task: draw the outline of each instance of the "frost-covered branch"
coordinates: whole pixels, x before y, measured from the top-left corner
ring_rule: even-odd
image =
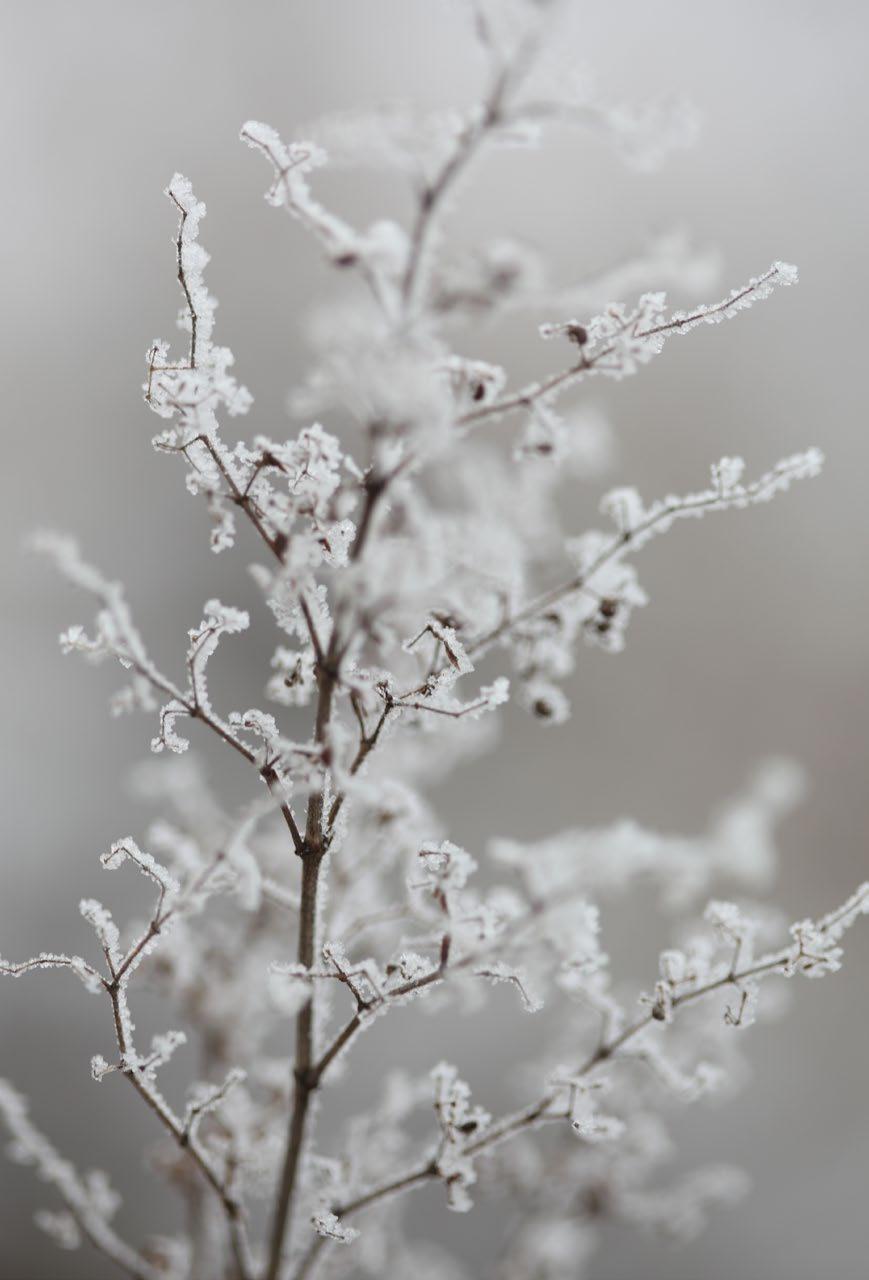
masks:
[[[80,652],[94,662],[112,656],[125,668],[134,672],[132,683],[113,697],[111,707],[115,715],[133,709],[156,710],[155,692],[169,698],[159,709],[160,733],[151,741],[153,751],[185,752],[189,744],[175,730],[180,716],[200,721],[248,762],[255,765],[275,798],[298,848],[302,841],[290,805],[281,796],[279,759],[251,748],[233,728],[214,711],[207,693],[205,667],[223,634],[231,634],[248,628],[248,614],[226,607],[215,600],[206,603],[206,617],[200,627],[189,632],[191,644],[187,657],[188,685],[186,693],[162,674],[151,661],[140,636],[134,625],[120,585],[104,578],[98,571],[82,560],[75,541],[56,534],[43,534],[33,540],[34,548],[52,556],[60,572],[75,584],[98,596],[103,606],[96,618],[96,636],[91,640],[81,626],[70,627],[59,637],[64,652]]]
[[[604,591],[598,590],[597,575],[608,566],[619,563],[626,555],[641,548],[655,535],[668,531],[674,521],[687,517],[700,517],[708,512],[742,508],[771,500],[778,493],[786,491],[793,481],[818,476],[823,464],[823,454],[816,448],[780,461],[769,471],[747,485],[742,483],[745,462],[739,458],[723,458],[711,468],[713,486],[705,490],[683,496],[669,496],[645,508],[636,490],[629,488],[613,490],[602,500],[601,511],[611,517],[617,528],[615,537],[593,532],[568,542],[568,548],[580,566],[580,572],[525,604],[489,632],[471,641],[468,647],[470,653],[478,657],[494,643],[565,599],[580,592],[596,592],[599,601],[609,600]],[[615,618],[620,602],[615,599],[615,611],[605,607],[596,623],[598,635],[613,637],[616,632]],[[637,599],[625,599],[624,604],[643,603]]]
[[[11,1139],[9,1154],[18,1163],[33,1166],[39,1178],[55,1188],[66,1207],[64,1212],[41,1210],[36,1215],[37,1224],[63,1249],[76,1249],[84,1238],[126,1273],[138,1280],[157,1280],[160,1273],[143,1255],[125,1242],[110,1223],[120,1203],[120,1198],[101,1171],[93,1171],[81,1176],[70,1162],[64,1159],[30,1120],[26,1101],[6,1080],[0,1080],[0,1115]]]
[[[541,325],[540,334],[545,339],[561,338],[579,349],[579,357],[567,368],[541,381],[528,384],[520,390],[468,411],[459,418],[459,427],[470,428],[483,421],[540,405],[551,405],[558,396],[588,376],[599,374],[619,380],[634,373],[662,351],[666,338],[676,334],[685,334],[701,324],[717,324],[769,297],[777,285],[789,286],[798,282],[798,271],[793,265],[777,261],[766,271],[743,286],[733,289],[727,297],[716,303],[674,313],[666,318],[666,295],[660,292],[644,294],[632,310],[614,303],[606,312],[584,323],[575,319]]]
[[[135,1047],[128,993],[131,978],[144,959],[154,950],[171,921],[195,904],[215,869],[209,866],[184,891],[174,877],[151,855],[142,851],[130,837],[115,843],[101,859],[103,867],[112,871],[129,859],[158,889],[158,900],[147,930],[126,950],[121,946],[120,932],[107,909],[94,899],[81,902],[81,914],[94,928],[106,962],[107,974],[102,974],[78,958],[44,955],[19,964],[0,962],[0,975],[17,976],[42,967],[69,967],[75,971],[91,992],[105,991],[110,1002],[118,1061],[111,1065],[99,1054],[92,1059],[91,1072],[97,1082],[114,1070],[123,1074],[180,1148],[185,1151],[217,1197],[225,1215],[232,1244],[237,1280],[251,1280],[253,1271],[243,1209],[230,1188],[228,1177],[198,1140],[196,1130],[201,1117],[221,1104],[229,1088],[240,1078],[236,1071],[217,1090],[203,1088],[189,1105],[184,1120],[178,1117],[155,1083],[155,1072],[185,1040],[184,1034],[171,1032],[154,1038],[150,1054],[142,1056]],[[52,1179],[73,1209],[86,1235],[106,1253],[111,1245],[117,1261],[124,1251],[108,1227],[101,1233],[97,1217],[86,1218],[86,1200],[72,1204],[76,1183],[70,1168],[54,1157],[49,1144],[33,1131],[29,1148],[45,1177],[47,1169],[61,1172]],[[17,1136],[31,1132],[20,1102],[9,1088],[0,1098],[8,1124]],[[133,1273],[150,1278],[157,1273],[148,1268]],[[66,1179],[57,1180],[69,1168]],[[127,1258],[137,1257],[127,1250]]]
[[[711,468],[711,485],[707,489],[682,496],[670,495],[646,507],[635,489],[627,487],[613,490],[602,499],[601,509],[616,525],[615,535],[593,530],[579,537],[565,540],[565,549],[577,568],[568,578],[525,601],[516,601],[486,630],[466,638],[464,651],[468,658],[479,659],[496,644],[510,644],[520,674],[523,701],[539,718],[557,723],[568,715],[568,703],[554,681],[571,672],[577,636],[612,653],[624,648],[625,632],[633,609],[648,602],[627,557],[678,520],[766,502],[789,488],[793,481],[818,476],[823,464],[823,455],[817,448],[783,459],[753,482],[743,482],[744,462],[739,458],[723,458]]]
[[[842,937],[859,916],[869,913],[869,884],[865,884],[838,908],[816,921],[799,921],[791,927],[793,942],[738,968],[730,962],[714,967],[706,978],[672,975],[665,979],[661,992],[647,1013],[609,1037],[602,1040],[595,1050],[535,1102],[494,1122],[479,1110],[468,1120],[465,1102],[458,1114],[458,1130],[451,1121],[448,1132],[455,1134],[463,1128],[467,1138],[453,1137],[455,1147],[445,1168],[442,1153],[415,1165],[350,1198],[332,1205],[330,1211],[340,1222],[381,1201],[439,1177],[446,1181],[448,1193],[465,1195],[467,1186],[474,1181],[473,1159],[514,1136],[545,1123],[568,1120],[579,1136],[587,1140],[601,1140],[598,1116],[590,1120],[581,1083],[602,1065],[632,1055],[655,1052],[651,1044],[638,1051],[632,1045],[657,1023],[669,1023],[679,1008],[731,987],[738,992],[755,991],[760,980],[773,974],[789,977],[801,973],[814,978],[839,969]],[[708,915],[729,937],[740,924],[737,910],[713,904]],[[324,1241],[314,1242],[295,1274],[297,1280],[310,1274]],[[739,1025],[729,1005],[722,1016],[729,1026]],[[664,953],[663,966],[672,970],[673,952]],[[461,1085],[461,1098],[466,1098],[466,1086]]]
[[[419,193],[419,204],[410,235],[406,264],[401,279],[401,298],[405,312],[413,311],[420,277],[424,269],[430,242],[435,232],[440,209],[452,186],[471,162],[487,137],[503,123],[507,103],[527,72],[536,52],[539,33],[532,27],[509,60],[496,59],[492,85],[482,102],[459,131],[454,143],[441,166],[432,178],[423,185]],[[487,44],[485,34],[478,26],[478,32]]]

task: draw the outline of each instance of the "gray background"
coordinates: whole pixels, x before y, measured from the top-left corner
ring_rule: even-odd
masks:
[[[805,764],[813,781],[808,802],[786,826],[779,903],[796,917],[837,904],[866,873],[867,779],[867,441],[864,406],[867,275],[866,6],[852,1],[706,4],[631,1],[611,6],[576,4],[568,38],[614,97],[682,90],[705,112],[703,143],[649,178],[633,178],[595,141],[563,137],[546,151],[486,160],[453,219],[464,236],[511,230],[546,243],[566,280],[633,249],[645,232],[677,221],[722,251],[728,288],[781,257],[799,264],[803,283],[727,326],[677,341],[640,378],[594,395],[609,407],[621,442],[613,480],[638,482],[646,494],[697,487],[710,459],[743,452],[755,470],[811,443],[830,457],[824,476],[767,508],[683,527],[644,552],[640,572],[653,604],[634,619],[624,656],[583,652],[573,684],[574,719],[548,734],[517,715],[502,746],[445,787],[453,835],[473,850],[492,831],[526,834],[626,814],[669,830],[692,832],[765,753],[785,751]],[[3,512],[3,846],[0,951],[16,958],[45,947],[82,947],[77,898],[104,889],[95,858],[113,836],[142,828],[146,815],[119,785],[127,767],[144,755],[151,725],[107,720],[107,677],[58,656],[55,633],[87,610],[19,545],[35,523],[71,528],[125,582],[157,656],[173,667],[208,595],[255,603],[243,570],[247,547],[220,561],[207,551],[203,511],[184,495],[178,469],[149,450],[155,423],[139,399],[145,347],[155,334],[171,335],[176,306],[169,241],[174,221],[160,193],[175,167],[188,174],[210,209],[202,237],[214,257],[208,281],[220,300],[219,333],[258,400],[246,430],[281,431],[285,393],[304,368],[300,315],[322,290],[337,287],[299,230],[262,203],[263,163],[235,141],[242,120],[261,117],[286,131],[326,110],[409,96],[431,105],[470,101],[481,66],[455,6],[418,0],[333,0],[235,5],[43,1],[3,5],[4,200],[2,204]],[[856,1280],[865,1270],[867,931],[856,930],[842,975],[802,987],[788,1020],[752,1033],[753,1082],[726,1109],[693,1109],[679,1128],[687,1158],[737,1160],[752,1172],[755,1194],[682,1252],[625,1237],[592,1265],[594,1279],[709,1280]],[[0,1070],[31,1092],[36,1117],[71,1155],[109,1167],[132,1202],[124,1221],[164,1226],[165,1203],[132,1154],[154,1131],[109,1081],[96,1090],[86,1064],[106,1043],[102,1010],[61,974],[2,987]],[[4,1280],[71,1280],[108,1274],[92,1254],[59,1255],[28,1222],[43,1194],[27,1172],[0,1164],[0,1272]],[[468,1259],[484,1253],[491,1214],[445,1221],[439,1196],[421,1194],[414,1212],[421,1233],[451,1232]],[[258,691],[271,637],[226,646],[223,688]],[[480,1082],[509,1034],[462,1025],[459,1063]],[[327,187],[351,218],[371,216],[392,188],[345,176]],[[486,347],[520,378],[533,373],[539,350],[519,323]],[[391,1045],[394,1056],[420,1068],[451,1048],[449,1023]],[[654,949],[646,936],[618,962],[644,982]],[[594,504],[588,488],[576,497],[577,531]],[[375,1068],[360,1051],[360,1091]]]

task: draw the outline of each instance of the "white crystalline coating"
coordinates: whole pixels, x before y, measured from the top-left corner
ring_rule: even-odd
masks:
[[[704,919],[709,923],[725,938],[735,942],[743,940],[752,933],[755,927],[751,921],[746,918],[740,908],[732,903],[713,899],[707,906],[704,913]]]
[[[151,1043],[150,1051],[145,1059],[148,1071],[152,1073],[159,1067],[168,1062],[177,1049],[187,1043],[187,1035],[181,1030],[170,1030],[153,1036]]]
[[[302,129],[304,134],[311,137],[328,152],[330,166],[399,170],[417,176],[421,169],[430,170],[449,153],[462,126],[461,116],[454,111],[421,112],[411,104],[391,103],[368,110],[359,109],[343,112],[333,112]]]
[[[720,301],[666,314],[666,293],[662,291],[644,293],[632,309],[621,303],[611,303],[604,311],[586,322],[574,318],[541,324],[538,331],[544,340],[565,339],[575,346],[580,356],[573,368],[555,382],[553,392],[558,395],[582,377],[598,374],[618,380],[631,375],[661,352],[666,339],[675,334],[685,334],[701,324],[717,324],[769,297],[777,286],[789,286],[798,282],[798,268],[776,260],[767,271],[734,289]],[[532,384],[524,389],[518,399],[533,407],[550,393],[545,384]]]
[[[79,1248],[82,1242],[82,1234],[72,1214],[64,1211],[58,1212],[41,1209],[34,1214],[34,1221],[39,1228],[48,1235],[59,1248],[66,1250],[73,1250]]]
[[[676,98],[641,105],[623,104],[601,109],[602,126],[610,136],[627,166],[641,173],[655,172],[672,152],[693,146],[699,134],[701,121],[697,109],[689,102]]]
[[[98,1054],[91,1057],[91,1074],[94,1081],[99,1083],[105,1076],[116,1069],[112,1064],[108,1063],[102,1055]]]
[[[151,749],[156,755],[166,749],[176,754],[183,754],[189,747],[189,740],[177,733],[176,726],[178,719],[189,715],[189,708],[182,700],[174,698],[161,707],[159,713],[159,734],[151,740]]]
[[[489,708],[495,708],[508,702],[510,695],[510,681],[505,677],[499,677],[490,685],[480,687],[481,698],[485,700]]]
[[[514,985],[520,996],[523,1008],[528,1012],[537,1012],[542,1006],[542,1001],[529,990],[528,979],[525,973],[520,969],[515,969],[504,961],[493,963],[475,970],[477,976],[486,978],[496,984],[504,982]]]
[[[560,1112],[565,1113],[574,1133],[585,1142],[596,1144],[616,1143],[626,1132],[626,1124],[618,1116],[605,1114],[599,1106],[599,1099],[613,1089],[613,1081],[608,1077],[597,1076],[591,1080],[582,1073],[577,1074],[560,1068],[554,1072],[550,1082],[552,1093]]]
[[[165,893],[170,894],[179,892],[180,886],[176,878],[150,854],[140,849],[132,837],[126,837],[113,843],[109,851],[101,855],[100,862],[105,869],[114,870],[128,860],[134,863],[144,875],[151,879]]]
[[[82,899],[79,905],[80,914],[94,929],[101,945],[113,959],[118,959],[119,931],[109,911],[98,901],[94,899]]]
[[[739,312],[769,297],[776,285],[789,286],[798,283],[799,276],[797,266],[776,260],[762,276],[754,277],[744,286],[733,289],[727,297],[718,303],[699,307],[694,311],[676,311],[669,317],[668,324],[676,333],[687,333],[698,323],[718,323],[722,320],[731,318]]]
[[[431,959],[414,952],[401,952],[397,959],[396,964],[398,975],[402,983],[413,982],[436,972],[436,966]]]
[[[499,366],[495,366],[486,362],[469,360],[453,355],[444,360],[440,367],[450,384],[458,407],[486,404],[493,402],[503,389],[506,381],[506,372]]]
[[[258,435],[254,444],[259,450],[273,458],[287,476],[290,487],[296,499],[306,501],[313,506],[322,506],[334,495],[340,484],[340,473],[344,455],[338,439],[317,422],[302,429],[296,439],[282,443]]]
[[[725,1076],[723,1069],[714,1064],[702,1060],[686,1067],[665,1052],[659,1043],[654,1042],[650,1037],[638,1039],[628,1052],[628,1056],[637,1058],[652,1072],[661,1088],[683,1102],[692,1102],[703,1096],[720,1088]]]
[[[206,206],[195,197],[190,180],[177,172],[164,193],[177,207],[181,216],[180,221],[179,236],[181,245],[179,266],[184,270],[186,278],[186,292],[189,296],[188,311],[182,314],[182,326],[190,330],[193,313],[197,318],[199,330],[197,337],[206,351],[209,346],[214,322],[214,300],[209,296],[202,277],[202,273],[209,260],[209,256],[198,240],[200,222],[206,213]]]
[[[276,650],[271,664],[276,673],[269,679],[266,689],[267,696],[279,703],[289,706],[308,706],[316,690],[315,663],[314,654],[310,651],[290,649],[280,645]]]
[[[160,709],[160,733],[152,740],[151,748],[156,754],[167,748],[174,753],[186,752],[189,742],[176,733],[175,724],[181,716],[204,714],[211,717],[212,713],[207,684],[207,664],[215,652],[223,635],[240,633],[249,626],[249,618],[247,612],[222,605],[219,600],[213,599],[205,604],[205,617],[198,627],[188,631],[190,643],[187,655],[187,666],[189,682],[189,697],[174,697]]]
[[[580,627],[587,642],[617,653],[623,648],[626,629],[633,609],[647,604],[646,593],[639,587],[635,568],[624,559],[658,535],[667,532],[677,520],[768,502],[796,481],[817,476],[823,465],[823,454],[816,448],[784,458],[754,481],[744,481],[744,460],[726,457],[711,467],[711,487],[681,496],[670,495],[647,506],[634,486],[621,486],[605,494],[599,507],[615,526],[615,537],[594,529],[565,542],[565,549],[579,573],[557,593],[549,592],[541,598],[541,610],[551,624],[544,628],[538,624],[516,627],[523,635],[528,673],[522,699],[542,719],[557,723],[567,714],[567,705],[553,681],[569,673],[573,665],[573,640]],[[526,607],[520,614],[520,623],[535,611]]]
[[[279,734],[275,719],[271,714],[263,712],[257,709],[249,709],[242,713],[237,712],[229,713],[228,722],[234,729],[240,729],[248,732],[260,738],[269,745],[278,744]]]
[[[320,1211],[313,1216],[312,1222],[318,1235],[327,1239],[343,1244],[351,1243],[358,1237],[359,1233],[354,1227],[344,1225],[334,1213],[327,1211]]]
[[[613,520],[619,534],[629,537],[631,549],[639,549],[652,537],[669,529],[674,520],[687,516],[698,517],[708,512],[744,507],[771,500],[776,494],[787,490],[794,481],[818,476],[822,468],[824,459],[820,449],[814,448],[782,459],[772,469],[750,483],[741,483],[745,465],[741,458],[723,458],[711,468],[712,486],[708,489],[678,497],[671,495],[646,508],[635,489],[623,488],[610,491],[601,501],[601,511]]]
[[[468,674],[474,670],[473,664],[469,658],[462,644],[453,628],[445,625],[434,619],[430,619],[427,625],[428,629],[436,639],[440,641],[448,661],[458,676]]]
[[[470,1140],[484,1134],[491,1122],[491,1116],[482,1108],[471,1103],[470,1089],[451,1064],[441,1062],[430,1072],[435,1091],[434,1104],[436,1117],[441,1133],[441,1144],[436,1160],[437,1175],[444,1181],[447,1195],[447,1207],[454,1212],[466,1213],[474,1206],[469,1191],[477,1180],[472,1157],[466,1150]]]
[[[321,206],[312,193],[306,177],[312,170],[326,163],[326,153],[314,143],[300,142],[285,144],[275,129],[261,122],[249,121],[242,126],[240,136],[243,141],[266,156],[274,171],[274,181],[266,194],[267,202],[276,207],[283,207],[311,231],[332,258],[355,257],[361,247],[358,236],[347,224]]]
[[[305,142],[285,145],[274,128],[261,122],[249,120],[241,128],[239,137],[249,145],[265,152],[276,168],[282,178],[291,172],[298,177],[323,164],[327,161],[325,153],[314,144]]]
[[[611,517],[620,534],[631,533],[641,525],[645,517],[643,504],[639,494],[635,488],[626,486],[609,491],[602,499],[600,505],[601,513]]]
[[[546,400],[539,399],[534,402],[524,430],[513,455],[519,460],[536,457],[556,462],[569,454],[570,429],[568,424]]]
[[[244,1083],[248,1074],[241,1068],[231,1068],[222,1082],[216,1086],[202,1081],[195,1083],[189,1090],[189,1100],[185,1110],[183,1122],[183,1131],[191,1139],[195,1137],[198,1129],[204,1118],[222,1107],[230,1093]]]
[[[213,345],[216,302],[207,289],[202,275],[210,257],[198,240],[200,224],[206,212],[204,204],[196,198],[189,179],[176,173],[164,192],[179,214],[177,246],[177,266],[182,298],[179,326],[190,338],[187,356],[172,358],[168,342],[158,339],[151,345],[147,357],[147,378],[143,388],[146,402],[161,418],[178,420],[179,432],[169,429],[154,442],[160,447],[184,447],[200,433],[215,442],[217,426],[216,411],[220,406],[231,416],[247,413],[252,401],[250,393],[229,374],[234,359],[230,350]],[[233,542],[232,522],[220,515],[212,543],[217,552]]]
[[[82,557],[75,539],[49,531],[41,531],[28,541],[32,549],[50,557],[61,575],[78,587],[95,596],[100,606],[96,616],[96,632],[91,640],[80,625],[69,628],[59,637],[63,652],[81,652],[96,662],[107,656],[114,656],[130,675],[130,683],[113,709],[120,710],[137,708],[150,711],[156,706],[154,691],[155,670],[132,618],[121,584],[110,580]]]
[[[98,992],[103,988],[99,973],[81,957],[49,952],[41,952],[36,956],[19,963],[7,961],[0,956],[0,975],[16,977],[36,970],[57,968],[68,969],[76,975],[90,993]]]
[[[417,873],[422,872],[422,879],[411,882],[411,887],[428,889],[432,894],[446,894],[463,889],[466,885],[469,878],[477,869],[476,860],[463,849],[449,841],[445,841],[438,843],[427,843],[419,850]]]

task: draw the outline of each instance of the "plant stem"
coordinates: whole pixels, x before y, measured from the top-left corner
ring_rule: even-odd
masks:
[[[295,1189],[302,1155],[311,1098],[318,1085],[318,1078],[313,1075],[316,989],[312,984],[310,997],[297,1015],[293,1072],[293,1097],[284,1161],[273,1218],[268,1261],[263,1280],[279,1280],[284,1247],[290,1231]],[[306,969],[312,969],[316,957],[318,926],[317,904],[321,866],[327,847],[324,839],[323,824],[326,780],[310,798],[307,814],[305,835],[300,854],[302,861],[302,876],[297,955],[298,962]],[[336,627],[319,672],[319,691],[314,740],[322,745],[326,739],[337,681],[338,634]]]
[[[311,1078],[314,1038],[314,991],[312,987],[311,997],[299,1012],[296,1022],[293,1079],[293,1098],[285,1156],[272,1226],[269,1257],[264,1280],[277,1280],[280,1273],[284,1243],[290,1229],[295,1187],[303,1148],[308,1111],[312,1093],[316,1087]],[[307,968],[312,967],[315,957],[317,916],[316,903],[319,881],[320,858],[308,850],[303,856],[301,900],[299,922],[298,961]]]

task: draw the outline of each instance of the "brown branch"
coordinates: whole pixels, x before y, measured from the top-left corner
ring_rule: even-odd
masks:
[[[807,956],[799,941],[738,970],[733,963],[723,974],[697,987],[673,994],[671,1004],[672,1012],[729,986],[741,989],[743,983],[755,977],[783,971],[785,966]],[[540,1099],[495,1123],[479,1137],[466,1143],[460,1155],[474,1156],[538,1123],[565,1119],[568,1114],[561,1108],[553,1110],[558,1101],[558,1089],[546,1091]],[[341,1218],[347,1217],[388,1197],[439,1177],[436,1158],[418,1165],[374,1187],[354,1198],[332,1206],[331,1211]],[[611,1037],[604,1039],[573,1074],[575,1079],[591,1074],[603,1063],[616,1057],[624,1046],[653,1023],[661,1021],[654,1008]],[[302,1280],[310,1274],[326,1241],[322,1237],[312,1243],[296,1271],[294,1280]],[[852,904],[846,903],[839,913],[833,913],[820,923],[824,931],[835,931],[841,917],[852,909]]]
[[[284,1245],[290,1233],[294,1195],[303,1149],[311,1098],[320,1078],[311,1077],[314,1058],[314,987],[311,995],[297,1015],[293,1072],[293,1097],[284,1160],[273,1214],[268,1261],[263,1280],[278,1280],[282,1264]],[[328,849],[335,816],[341,807],[337,800],[329,814],[328,829],[323,829],[328,780],[325,776],[320,787],[309,799],[303,843],[299,853],[302,860],[302,880],[297,957],[299,964],[309,970],[314,966],[318,931],[318,895],[321,864]],[[318,695],[314,736],[315,744],[325,745],[331,721],[334,700],[339,681],[340,663],[346,647],[340,635],[340,619],[336,616],[327,652],[319,657],[317,667]],[[350,552],[351,561],[361,560],[372,529],[375,510],[390,481],[384,480],[378,483],[369,482],[359,531]],[[385,716],[372,736],[376,743]]]
[[[187,451],[192,444],[199,443],[205,447],[226,483],[229,491],[226,496],[246,514],[257,534],[282,566],[286,548],[286,536],[280,532],[269,532],[258,508],[249,491],[249,486],[242,490],[210,438],[200,433],[178,449],[163,449],[170,452],[181,452],[188,456]],[[317,662],[322,662],[324,656],[321,643],[309,604],[304,595],[300,592],[300,607],[308,629]]]
[[[337,254],[333,236],[331,240],[308,208],[294,197],[289,175],[295,169],[306,162],[309,157],[307,153],[298,154],[287,166],[281,163],[273,148],[261,138],[254,138],[242,128],[241,138],[263,152],[275,170],[275,179],[266,198],[273,204],[278,191],[281,187],[286,195],[282,206],[322,243],[330,261],[339,268],[356,267],[383,312],[388,312],[378,276],[364,255],[349,254],[342,252]],[[354,234],[345,224],[347,232]]]
[[[566,369],[558,372],[541,381],[528,384],[523,388],[500,399],[468,411],[457,419],[457,426],[471,428],[486,420],[530,408],[538,401],[543,400],[566,384],[596,370],[615,349],[615,344],[609,343],[596,352],[586,354],[582,347],[580,359]],[[700,322],[725,312],[755,292],[778,274],[778,266],[773,266],[752,282],[746,285],[732,296],[713,305],[700,308],[691,313],[677,315],[672,319],[636,333],[635,337],[639,340],[681,332]]]
[[[249,763],[255,765],[277,803],[290,832],[297,854],[302,849],[303,839],[289,804],[274,793],[280,781],[273,761],[259,767],[257,763],[257,753],[249,747],[220,720],[206,711],[198,700],[187,698],[177,687],[150,664],[134,658],[125,652],[122,660],[160,691],[179,704],[179,713],[199,721],[210,729],[223,741],[230,746]]]
[[[350,766],[349,772],[351,776],[355,776],[362,767],[367,758],[377,745],[388,717],[395,708],[395,704],[387,704],[382,712],[373,731],[369,734],[363,733],[355,756]],[[330,837],[333,832],[337,818],[346,800],[346,793],[342,792],[335,797],[329,811],[328,820],[328,830]]]
[[[467,649],[469,656],[481,656],[493,643],[568,596],[583,590],[598,571],[608,563],[630,552],[635,543],[660,525],[685,512],[695,512],[714,507],[727,499],[727,495],[714,491],[692,500],[679,499],[662,507],[633,528],[613,537],[612,541],[583,572],[539,595],[527,603],[516,613],[504,619],[493,628],[468,644]],[[767,477],[767,490],[756,483],[745,488],[751,502],[762,500],[763,494],[777,482],[778,474],[773,470]]]
[[[481,145],[502,120],[505,103],[510,91],[516,87],[529,67],[537,44],[533,33],[529,33],[511,62],[497,72],[477,118],[472,118],[457,139],[456,145],[432,181],[422,188],[416,217],[411,231],[407,262],[401,285],[401,301],[405,314],[410,312],[415,301],[420,273],[441,206],[451,188],[476,155]]]
[[[335,1209],[338,1216],[346,1216],[359,1211],[376,1202],[409,1189],[426,1181],[435,1176],[437,1172],[434,1162],[430,1161],[400,1175],[391,1181],[382,1185]],[[329,1241],[326,1237],[317,1236],[303,1256],[293,1276],[293,1280],[305,1280],[311,1274],[320,1254]]]
[[[323,1076],[333,1061],[354,1038],[363,1025],[366,1012],[375,1004],[396,1002],[445,979],[449,972],[466,968],[482,958],[482,952],[470,952],[450,967],[449,962],[452,938],[447,931],[441,938],[438,966],[428,972],[391,989],[374,1001],[364,1002],[360,1000],[358,1010],[348,1021],[311,1069],[309,1074],[314,1088],[319,1087]]]
[[[152,1089],[144,1073],[134,1065],[122,1065],[121,1071],[176,1142],[181,1150],[187,1153],[218,1199],[226,1219],[232,1248],[237,1280],[253,1280],[253,1268],[249,1247],[243,1207],[228,1187],[227,1180],[219,1174],[202,1148],[190,1135],[159,1094]],[[111,982],[104,983],[111,1001],[116,1040],[122,1063],[134,1053],[126,1033],[122,1006],[123,992],[120,977],[116,975]]]
[[[296,1017],[293,1076],[293,1097],[284,1160],[273,1214],[268,1262],[263,1280],[278,1280],[282,1266],[284,1242],[290,1229],[294,1193],[304,1141],[311,1094],[314,1087],[309,1077],[313,1052],[314,1016],[314,990]],[[313,966],[315,959],[317,920],[317,899],[322,850],[308,845],[306,835],[306,847],[302,857],[302,886],[299,916],[298,960],[307,970]],[[312,826],[312,815],[317,811],[312,798],[309,808],[308,831]]]
[[[284,1243],[290,1230],[295,1187],[304,1143],[310,1101],[313,1089],[309,1075],[314,1051],[314,988],[297,1015],[293,1072],[293,1097],[284,1160],[273,1214],[268,1261],[263,1280],[278,1280],[282,1265]],[[323,820],[326,778],[309,800],[304,838],[300,854],[302,861],[302,879],[297,950],[298,962],[308,970],[314,966],[318,927],[317,902],[321,864],[327,849],[324,837]],[[318,667],[319,688],[314,739],[322,746],[326,741],[338,675],[338,631],[336,622],[325,659]]]
[[[188,213],[176,198],[170,189],[168,193],[170,198],[180,212],[180,222],[178,235],[176,241],[177,265],[177,278],[185,298],[191,324],[191,333],[189,351],[189,369],[194,370],[197,365],[197,337],[198,319],[187,280],[183,260],[183,235]]]

